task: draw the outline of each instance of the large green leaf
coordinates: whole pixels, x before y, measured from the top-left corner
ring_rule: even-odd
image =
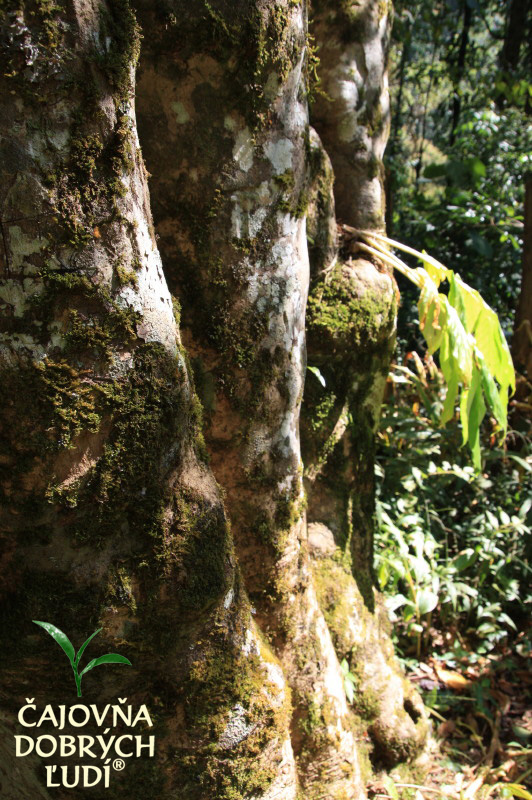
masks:
[[[418,270],[422,278],[421,290],[418,305],[420,327],[426,340],[431,354],[437,351],[441,344],[442,337],[446,322],[446,306],[442,305],[441,298],[436,284],[425,270]]]
[[[486,408],[483,397],[481,377],[480,370],[475,366],[470,389],[462,395],[467,397],[466,408],[461,411],[461,418],[463,429],[464,439],[464,443],[468,443],[471,451],[475,467],[480,470],[481,466],[480,443],[480,426],[486,412]]]
[[[469,444],[475,466],[480,470],[480,446],[479,429],[488,407],[502,429],[506,432],[509,391],[515,390],[515,374],[508,345],[496,314],[485,302],[477,290],[470,287],[455,273],[430,256],[374,232],[355,231],[370,244],[364,248],[407,276],[420,290],[418,305],[420,325],[431,355],[439,351],[440,366],[447,386],[447,392],[440,421],[444,425],[454,414],[454,406],[458,396],[464,444]],[[389,245],[416,256],[425,266],[414,270],[388,251]],[[439,284],[446,279],[449,283],[448,297],[439,291]]]
[[[515,374],[510,352],[496,313],[485,302],[479,293],[463,282],[457,274],[451,282],[451,291],[449,297],[453,297],[463,310],[467,328],[474,337],[476,346],[485,361],[486,369],[500,385],[499,393],[502,404],[506,408],[508,401],[508,389],[515,390]],[[506,412],[503,417],[506,421]],[[492,406],[494,413],[496,409]]]
[[[477,349],[476,357],[480,368],[483,393],[488,406],[496,419],[503,429],[506,429],[507,421],[507,404],[502,402],[501,397],[493,377],[489,370],[483,357]]]
[[[445,425],[454,415],[455,402],[458,395],[459,387],[458,375],[451,374],[447,382],[447,388],[446,395],[440,419],[440,424]]]
[[[49,633],[65,652],[72,664],[74,663],[75,655],[74,647],[68,638],[59,628],[49,623],[33,620],[34,623],[42,627]]]
[[[428,613],[434,609],[437,605],[438,601],[438,596],[433,592],[429,590],[424,589],[418,593],[416,598],[417,606],[418,610],[421,615]]]

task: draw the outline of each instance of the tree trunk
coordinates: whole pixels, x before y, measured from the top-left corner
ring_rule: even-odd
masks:
[[[517,368],[517,383],[515,396],[512,402],[512,425],[518,430],[530,430],[530,425],[532,406],[532,174],[528,172],[525,178],[524,222],[522,265],[522,275],[520,291],[516,309],[512,342],[512,356]]]
[[[455,141],[457,127],[459,122],[462,105],[461,83],[466,64],[466,60],[470,31],[473,15],[473,11],[467,0],[464,1],[463,8],[463,19],[459,50],[456,63],[453,67],[454,77],[453,76],[454,89],[452,107],[452,117],[449,144],[452,147]]]
[[[338,248],[334,211],[335,200],[346,223],[383,226],[381,159],[387,132],[385,57],[388,22],[379,2],[366,2],[359,27],[350,3],[336,15],[334,4],[316,3],[315,34],[322,50],[323,83],[333,101],[314,110],[324,145],[309,125],[307,102],[307,4],[284,0],[134,2],[111,0],[101,7],[84,0],[54,4],[10,1],[3,20],[2,111],[2,381],[1,687],[5,735],[28,734],[17,715],[20,707],[35,697],[36,719],[45,705],[76,704],[76,689],[66,657],[33,619],[55,624],[78,646],[99,627],[90,655],[118,650],[133,666],[109,664],[82,677],[83,704],[147,706],[152,724],[139,732],[156,738],[153,758],[146,750],[111,775],[110,788],[51,789],[47,764],[85,764],[88,758],[16,757],[14,747],[1,752],[0,777],[9,797],[149,797],[200,800],[363,798],[371,767],[411,759],[421,751],[426,728],[422,706],[398,671],[372,575],[373,435],[393,341],[396,287],[384,269]],[[301,459],[299,429],[308,331],[309,357],[327,379],[323,397],[309,376],[303,419],[305,465]],[[346,657],[357,680],[356,703],[346,701],[340,661]],[[135,117],[150,178],[152,218]],[[342,85],[350,98],[365,91],[365,103],[345,106]],[[333,197],[333,169],[342,175]],[[76,726],[66,724],[64,734],[79,736]],[[39,733],[58,735],[48,721]],[[82,734],[104,733],[89,724]]]
[[[523,44],[526,40],[527,34],[528,21],[531,9],[530,0],[510,0],[506,10],[506,28],[504,39],[499,58],[501,69],[510,74],[515,73],[518,68]]]

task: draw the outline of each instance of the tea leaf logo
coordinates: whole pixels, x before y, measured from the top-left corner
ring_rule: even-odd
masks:
[[[109,654],[93,659],[79,674],[79,662],[87,646],[90,642],[103,628],[96,630],[83,644],[76,655],[73,645],[65,634],[57,627],[49,623],[33,620],[34,623],[40,626],[49,633],[60,646],[66,654],[71,664],[74,673],[78,697],[82,697],[81,688],[81,682],[83,675],[98,665],[111,663],[131,665],[131,662],[126,658],[118,654]]]

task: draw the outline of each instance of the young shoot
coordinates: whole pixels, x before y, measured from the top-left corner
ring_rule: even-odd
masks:
[[[82,645],[76,655],[73,645],[65,634],[57,627],[49,623],[33,620],[34,623],[40,626],[49,633],[65,652],[71,664],[74,674],[78,697],[82,697],[81,688],[81,682],[83,675],[98,665],[110,663],[131,665],[131,663],[126,657],[116,654],[108,654],[94,659],[79,673],[79,662],[87,646],[90,642],[103,628],[96,630]]]
[[[447,388],[441,419],[442,426],[454,415],[455,403],[459,399],[459,410],[464,445],[468,443],[476,470],[481,469],[480,441],[479,437],[480,427],[487,410],[492,414],[502,431],[506,434],[509,391],[515,391],[515,373],[509,349],[497,315],[476,290],[467,285],[457,274],[426,253],[414,249],[374,231],[358,230],[345,226],[348,231],[357,235],[359,247],[400,272],[420,289],[418,305],[420,327],[431,355],[438,351],[440,364]],[[390,248],[400,250],[414,256],[424,265],[414,269],[403,262]],[[439,292],[440,284],[447,279],[449,284],[448,295]]]

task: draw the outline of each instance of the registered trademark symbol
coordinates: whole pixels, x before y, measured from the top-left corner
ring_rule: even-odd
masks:
[[[125,763],[123,759],[118,758],[113,761],[113,768],[118,771],[122,771],[125,767]]]

